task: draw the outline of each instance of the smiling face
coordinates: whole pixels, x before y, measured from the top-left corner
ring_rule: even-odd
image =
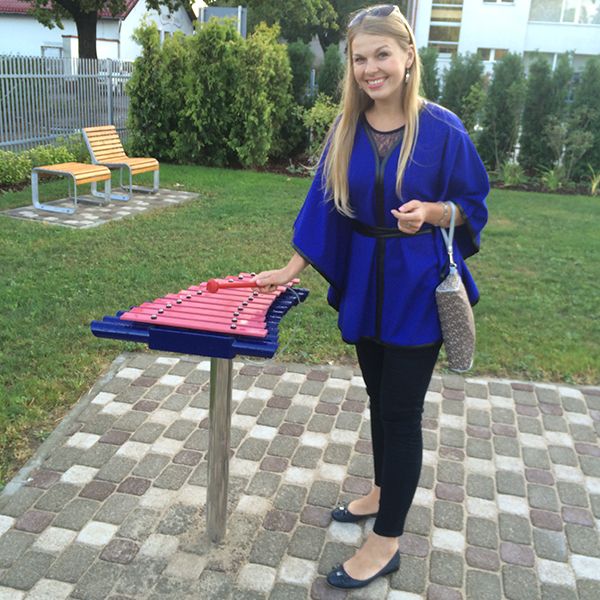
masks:
[[[351,56],[354,78],[359,87],[376,103],[400,103],[405,83],[404,80],[406,71],[412,64],[414,60],[414,50],[409,46],[405,52],[392,37],[358,33],[352,42]]]

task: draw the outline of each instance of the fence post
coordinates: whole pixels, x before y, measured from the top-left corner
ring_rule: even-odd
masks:
[[[112,79],[113,63],[112,59],[108,59],[108,65],[107,63],[108,71],[108,89],[107,93],[108,105],[108,124],[114,125],[113,104],[113,90]]]

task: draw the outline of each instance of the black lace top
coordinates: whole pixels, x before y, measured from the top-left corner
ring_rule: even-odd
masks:
[[[383,132],[375,129],[364,119],[369,129],[376,144],[378,153],[380,157],[384,157],[389,153],[390,149],[396,145],[400,141],[403,136],[404,130],[404,126],[393,130]]]

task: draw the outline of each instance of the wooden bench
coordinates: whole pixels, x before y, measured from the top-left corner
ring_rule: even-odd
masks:
[[[106,166],[111,169],[119,169],[119,184],[122,189],[127,190],[127,194],[112,193],[111,198],[118,200],[126,201],[130,199],[133,191],[150,192],[157,192],[159,188],[159,163],[156,159],[146,157],[142,158],[128,157],[124,150],[115,127],[111,125],[85,128],[82,130],[84,138],[94,164]],[[154,172],[154,181],[153,188],[134,186],[132,180],[132,176],[146,172]],[[123,186],[123,172],[125,168],[129,174],[129,186]],[[95,188],[95,184],[92,184],[92,194],[99,195]]]
[[[103,197],[107,204],[110,202],[111,194],[111,172],[107,167],[74,162],[70,162],[51,165],[41,166],[33,168],[31,176],[32,188],[32,202],[35,208],[46,211],[73,214],[77,207],[77,186],[90,183],[95,187],[99,181],[104,181],[104,191],[102,194],[98,193],[96,195]],[[39,183],[38,179],[40,174],[60,176],[66,177],[69,183],[69,198],[73,200],[73,207],[64,207],[53,205],[40,203],[39,198]],[[72,197],[71,195],[71,181],[74,189]]]

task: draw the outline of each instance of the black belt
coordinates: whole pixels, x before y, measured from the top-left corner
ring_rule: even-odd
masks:
[[[369,237],[380,238],[409,237],[433,232],[433,227],[425,227],[421,229],[413,234],[409,234],[401,231],[397,228],[392,228],[367,225],[355,219],[354,219],[352,223],[354,230],[358,233]]]

